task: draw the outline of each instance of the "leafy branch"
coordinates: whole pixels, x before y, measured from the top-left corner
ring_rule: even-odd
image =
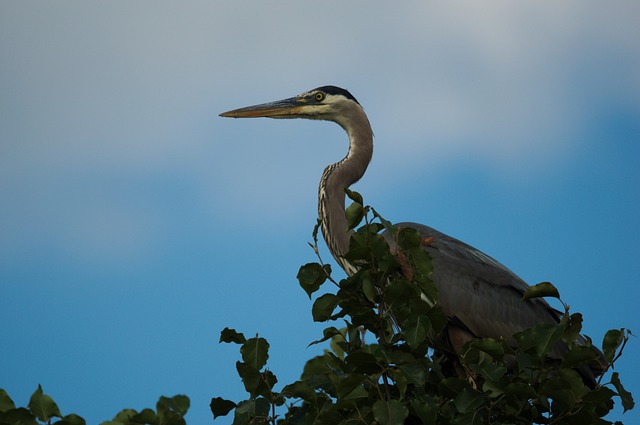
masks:
[[[71,414],[63,416],[58,406],[50,395],[44,394],[40,384],[32,395],[26,408],[18,408],[5,390],[0,388],[0,425],[86,425],[86,421],[81,417],[75,414]],[[101,422],[101,425],[143,425],[147,424],[158,425],[186,425],[184,417],[190,406],[189,398],[183,395],[177,395],[171,398],[161,396],[156,405],[156,411],[146,408],[139,412],[133,409],[125,409],[120,412],[110,421]]]
[[[211,406],[215,418],[229,414],[235,409],[233,424],[386,424],[390,425],[428,423],[459,424],[557,424],[612,423],[603,418],[613,409],[615,399],[620,401],[625,411],[634,407],[633,397],[622,385],[617,372],[611,373],[608,383],[591,388],[585,384],[579,371],[598,359],[581,336],[582,315],[571,312],[564,302],[565,314],[557,325],[541,324],[513,335],[518,345],[490,338],[475,339],[465,345],[461,356],[454,359],[431,342],[445,327],[447,320],[437,302],[437,289],[431,278],[432,260],[423,248],[424,241],[419,233],[411,229],[397,230],[372,208],[364,205],[360,194],[347,192],[353,203],[345,210],[352,232],[348,254],[343,257],[359,268],[354,274],[337,282],[331,276],[331,268],[321,260],[317,246],[319,223],[314,227],[312,248],[320,262],[303,265],[297,276],[301,287],[311,299],[326,281],[332,282],[338,290],[315,297],[311,308],[313,321],[328,323],[321,337],[310,344],[331,343],[324,353],[307,361],[299,380],[276,390],[277,378],[266,367],[267,351],[262,351],[259,362],[249,367],[245,358],[246,346],[255,342],[228,328],[222,332],[220,341],[241,344],[242,362],[238,362],[237,369],[250,397],[239,403],[214,397]],[[624,329],[607,331],[601,348],[611,368],[620,357],[631,333]],[[552,284],[545,282],[528,290],[524,297],[560,296]],[[561,340],[568,348],[561,360],[551,361],[547,355]],[[393,253],[389,246],[389,236],[397,247]]]

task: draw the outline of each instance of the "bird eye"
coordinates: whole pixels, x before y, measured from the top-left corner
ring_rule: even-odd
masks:
[[[314,95],[316,101],[323,101],[325,98],[325,94],[321,92],[319,92]]]

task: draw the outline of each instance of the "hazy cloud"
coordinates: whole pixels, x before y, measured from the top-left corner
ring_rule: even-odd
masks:
[[[550,164],[562,166],[583,143],[603,108],[613,103],[640,110],[640,45],[636,20],[640,6],[631,2],[615,8],[595,2],[521,4],[503,1],[430,4],[416,1],[373,8],[363,2],[336,2],[321,5],[293,2],[257,3],[248,14],[246,4],[195,2],[179,6],[146,2],[130,4],[72,2],[65,4],[16,4],[3,6],[1,49],[4,58],[0,86],[2,93],[0,186],[7,199],[26,199],[35,204],[54,189],[64,196],[79,196],[75,204],[66,206],[81,218],[68,222],[92,241],[108,240],[85,229],[146,228],[135,224],[147,211],[90,205],[87,197],[55,182],[86,177],[88,193],[100,189],[91,176],[130,175],[133,180],[178,171],[198,190],[192,195],[210,206],[211,212],[233,220],[253,210],[231,211],[224,207],[250,198],[268,212],[282,203],[282,193],[311,193],[324,165],[343,156],[347,145],[340,130],[317,123],[235,123],[216,118],[223,110],[292,95],[320,84],[334,83],[352,90],[369,113],[376,135],[375,167],[385,170],[402,160],[407,176],[469,159],[505,176],[524,175]],[[51,212],[40,211],[41,218],[30,221],[31,228],[46,227]],[[7,226],[6,233],[20,239],[20,226]],[[138,237],[153,240],[152,230],[140,230]],[[25,175],[33,183],[27,193],[21,183]],[[22,213],[12,219],[26,226]],[[84,252],[83,241],[74,242]],[[392,183],[395,174],[386,173]]]

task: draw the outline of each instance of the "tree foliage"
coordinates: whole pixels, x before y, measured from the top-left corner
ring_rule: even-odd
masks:
[[[266,366],[269,344],[262,338],[246,339],[242,334],[227,328],[222,333],[220,342],[239,344],[243,360],[236,363],[236,368],[249,396],[239,403],[216,397],[210,404],[215,419],[232,413],[234,425],[257,424],[379,424],[390,425],[432,423],[447,424],[611,424],[605,419],[618,399],[625,412],[634,406],[632,395],[622,386],[617,372],[604,374],[595,389],[586,385],[576,369],[598,360],[591,347],[576,343],[583,323],[580,313],[571,313],[565,304],[565,313],[558,325],[540,324],[515,335],[517,346],[511,346],[506,341],[487,338],[473,340],[465,345],[458,364],[430,344],[430,337],[444,330],[447,320],[437,303],[437,289],[431,278],[431,259],[422,246],[421,234],[411,229],[396,230],[373,209],[363,205],[360,194],[348,192],[353,202],[346,211],[348,221],[354,230],[346,258],[359,267],[357,273],[338,282],[331,277],[331,268],[321,261],[302,266],[298,274],[299,284],[310,298],[328,282],[334,283],[336,290],[315,297],[312,306],[312,320],[327,324],[321,337],[310,344],[330,343],[324,353],[307,361],[299,380],[276,389],[277,378]],[[607,331],[601,347],[611,367],[621,354],[630,334],[627,329]],[[523,299],[547,296],[560,297],[557,288],[545,281],[526,292]],[[547,355],[560,340],[569,347],[561,361],[551,361]],[[381,233],[384,229],[395,235],[399,252],[392,252]],[[317,254],[318,224],[313,233],[313,247]]]
[[[236,362],[236,369],[249,397],[237,403],[215,396],[210,405],[214,420],[232,414],[234,425],[264,424],[297,425],[375,424],[386,425],[417,424],[554,424],[558,425],[611,424],[606,418],[617,400],[625,412],[635,407],[632,396],[624,387],[617,372],[605,372],[594,389],[586,385],[577,370],[597,360],[589,344],[577,343],[583,320],[580,313],[571,313],[566,305],[564,315],[557,325],[541,324],[514,335],[517,346],[491,338],[475,339],[465,345],[459,357],[446,356],[433,344],[433,336],[444,330],[447,320],[437,303],[437,287],[431,279],[432,264],[420,234],[410,228],[398,231],[372,208],[364,206],[360,194],[347,192],[353,201],[346,211],[348,221],[354,230],[346,258],[358,267],[358,272],[338,282],[332,278],[330,266],[322,262],[317,249],[318,222],[314,230],[312,246],[320,261],[301,266],[297,277],[301,287],[313,301],[311,310],[313,321],[326,323],[322,336],[309,344],[329,344],[322,354],[307,361],[298,380],[277,388],[278,378],[267,366],[270,344],[262,337],[247,338],[235,329],[225,328],[221,333],[219,342],[239,344],[241,360]],[[63,415],[54,400],[38,386],[26,407],[17,407],[5,390],[0,389],[0,425],[85,425],[85,420],[76,414]],[[184,425],[190,402],[183,394],[171,398],[160,397],[155,409],[124,409],[104,425]],[[624,328],[607,331],[603,339],[602,350],[611,369],[621,355],[631,333]],[[557,289],[550,283],[544,282],[529,289],[522,299],[549,296],[560,298]],[[551,362],[547,355],[560,340],[569,348],[561,360]],[[381,232],[385,230],[394,236],[399,252],[392,252]],[[312,298],[329,281],[336,289]]]
[[[43,393],[40,384],[31,397],[26,408],[16,408],[15,404],[8,394],[4,389],[0,389],[0,425],[86,425],[86,421],[81,417],[75,414],[63,415],[54,400],[48,395]],[[187,425],[184,417],[190,406],[189,398],[183,395],[177,395],[171,398],[161,396],[157,403],[155,410],[145,408],[139,412],[133,409],[124,409],[111,420],[103,422],[100,425]]]

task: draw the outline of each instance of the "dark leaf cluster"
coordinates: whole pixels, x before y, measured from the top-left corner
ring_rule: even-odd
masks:
[[[71,414],[63,416],[54,400],[49,395],[44,394],[40,385],[32,395],[26,408],[22,407],[16,408],[15,404],[8,394],[4,389],[0,389],[0,425],[86,425],[86,421],[81,417],[75,414]],[[177,395],[171,398],[161,396],[156,405],[156,411],[146,408],[139,412],[133,409],[125,409],[120,412],[110,421],[101,422],[101,425],[187,425],[184,417],[190,406],[189,398],[183,395]]]
[[[357,267],[357,272],[337,283],[332,279],[330,268],[321,262],[303,265],[297,275],[300,285],[310,298],[328,281],[336,283],[337,290],[316,297],[311,308],[313,320],[327,324],[321,337],[310,344],[330,343],[324,353],[307,361],[299,380],[276,389],[277,377],[266,368],[269,344],[262,338],[246,339],[242,334],[226,328],[219,341],[239,344],[242,361],[235,365],[249,395],[248,399],[237,403],[217,397],[210,402],[214,418],[234,412],[234,425],[257,424],[391,424],[611,424],[605,418],[618,399],[625,410],[633,408],[632,396],[622,385],[617,373],[610,373],[609,381],[592,388],[586,385],[581,374],[597,361],[596,354],[580,336],[582,316],[567,309],[558,325],[541,324],[514,335],[518,345],[512,346],[503,340],[477,339],[465,345],[462,355],[453,359],[435,344],[447,321],[437,302],[437,289],[431,278],[432,264],[420,234],[412,229],[397,229],[371,208],[363,205],[361,196],[354,192],[347,192],[353,203],[345,210],[349,224],[354,229],[346,259]],[[611,366],[621,354],[631,332],[621,329],[605,334],[602,349]],[[526,292],[525,298],[560,295],[552,284],[545,282]],[[548,354],[559,343],[568,347],[562,360],[550,361]],[[313,233],[314,249],[317,254],[317,225]]]

